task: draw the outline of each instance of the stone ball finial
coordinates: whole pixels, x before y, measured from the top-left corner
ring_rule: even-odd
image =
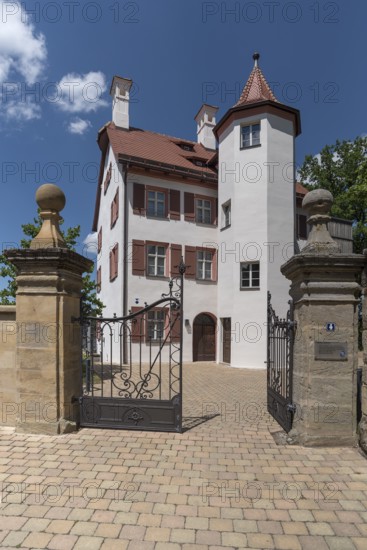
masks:
[[[334,241],[329,232],[328,225],[331,219],[330,212],[333,202],[333,196],[328,190],[322,189],[316,189],[306,194],[302,203],[302,208],[307,211],[308,217],[307,222],[311,227],[307,242],[301,253],[302,254],[333,254],[339,252],[338,244]]]
[[[315,189],[306,194],[303,200],[302,204],[302,208],[308,212],[310,216],[319,215],[326,215],[330,212],[333,202],[333,196],[328,190],[322,189]]]
[[[36,201],[41,210],[50,210],[58,212],[62,211],[66,204],[66,200],[64,192],[57,186],[53,184],[43,184],[37,189],[36,196]]]

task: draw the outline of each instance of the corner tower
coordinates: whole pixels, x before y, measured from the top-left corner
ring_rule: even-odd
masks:
[[[294,254],[295,180],[295,137],[300,134],[300,112],[281,103],[276,99],[259,66],[259,53],[254,53],[254,66],[237,104],[229,110],[215,127],[214,132],[219,144],[218,187],[219,220],[218,285],[218,316],[221,320],[222,337],[218,339],[218,359],[236,367],[265,368],[266,355],[267,292],[271,291],[273,307],[281,317],[287,309],[289,284],[280,272],[280,266]]]

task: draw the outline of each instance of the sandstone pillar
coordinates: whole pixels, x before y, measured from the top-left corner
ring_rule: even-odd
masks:
[[[364,270],[362,280],[362,291],[363,295],[362,308],[362,334],[363,356],[362,378],[361,399],[362,417],[359,425],[360,443],[361,448],[367,453],[367,250],[364,250],[365,262]]]
[[[80,327],[71,321],[73,317],[79,317],[82,285],[82,274],[91,267],[92,262],[67,248],[59,230],[59,213],[65,205],[65,196],[57,186],[47,184],[40,187],[36,195],[37,202],[41,210],[43,225],[39,235],[32,241],[30,249],[8,250],[6,256],[16,267],[18,272],[17,279],[16,312],[17,328],[16,361],[16,378],[17,408],[16,429],[21,432],[32,433],[59,434],[75,429],[78,422],[79,406],[72,402],[73,398],[81,396],[81,377],[80,370],[81,350]]]
[[[302,204],[309,214],[308,222],[312,227],[307,244],[300,254],[294,256],[282,266],[282,272],[291,282],[290,293],[294,301],[296,328],[294,349],[293,402],[297,405],[292,429],[288,436],[292,442],[310,446],[327,445],[334,446],[357,444],[356,397],[357,393],[358,341],[358,307],[360,287],[359,280],[364,260],[363,255],[340,253],[337,245],[330,236],[326,225],[330,218],[329,213],[333,199],[331,194],[324,190],[314,190],[307,194]]]

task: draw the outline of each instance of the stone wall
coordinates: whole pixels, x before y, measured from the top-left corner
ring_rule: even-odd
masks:
[[[0,425],[11,426],[15,426],[17,405],[16,384],[16,306],[0,306]]]

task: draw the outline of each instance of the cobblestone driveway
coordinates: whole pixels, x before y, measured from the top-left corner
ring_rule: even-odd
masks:
[[[196,364],[184,366],[184,406],[186,431],[182,434],[170,434],[83,429],[79,433],[57,437],[15,434],[5,429],[0,432],[0,477],[2,502],[0,506],[0,548],[83,550],[93,549],[168,550],[256,549],[367,550],[367,460],[355,449],[314,449],[277,445],[272,435],[280,428],[266,413],[266,371],[239,370],[211,364]]]

